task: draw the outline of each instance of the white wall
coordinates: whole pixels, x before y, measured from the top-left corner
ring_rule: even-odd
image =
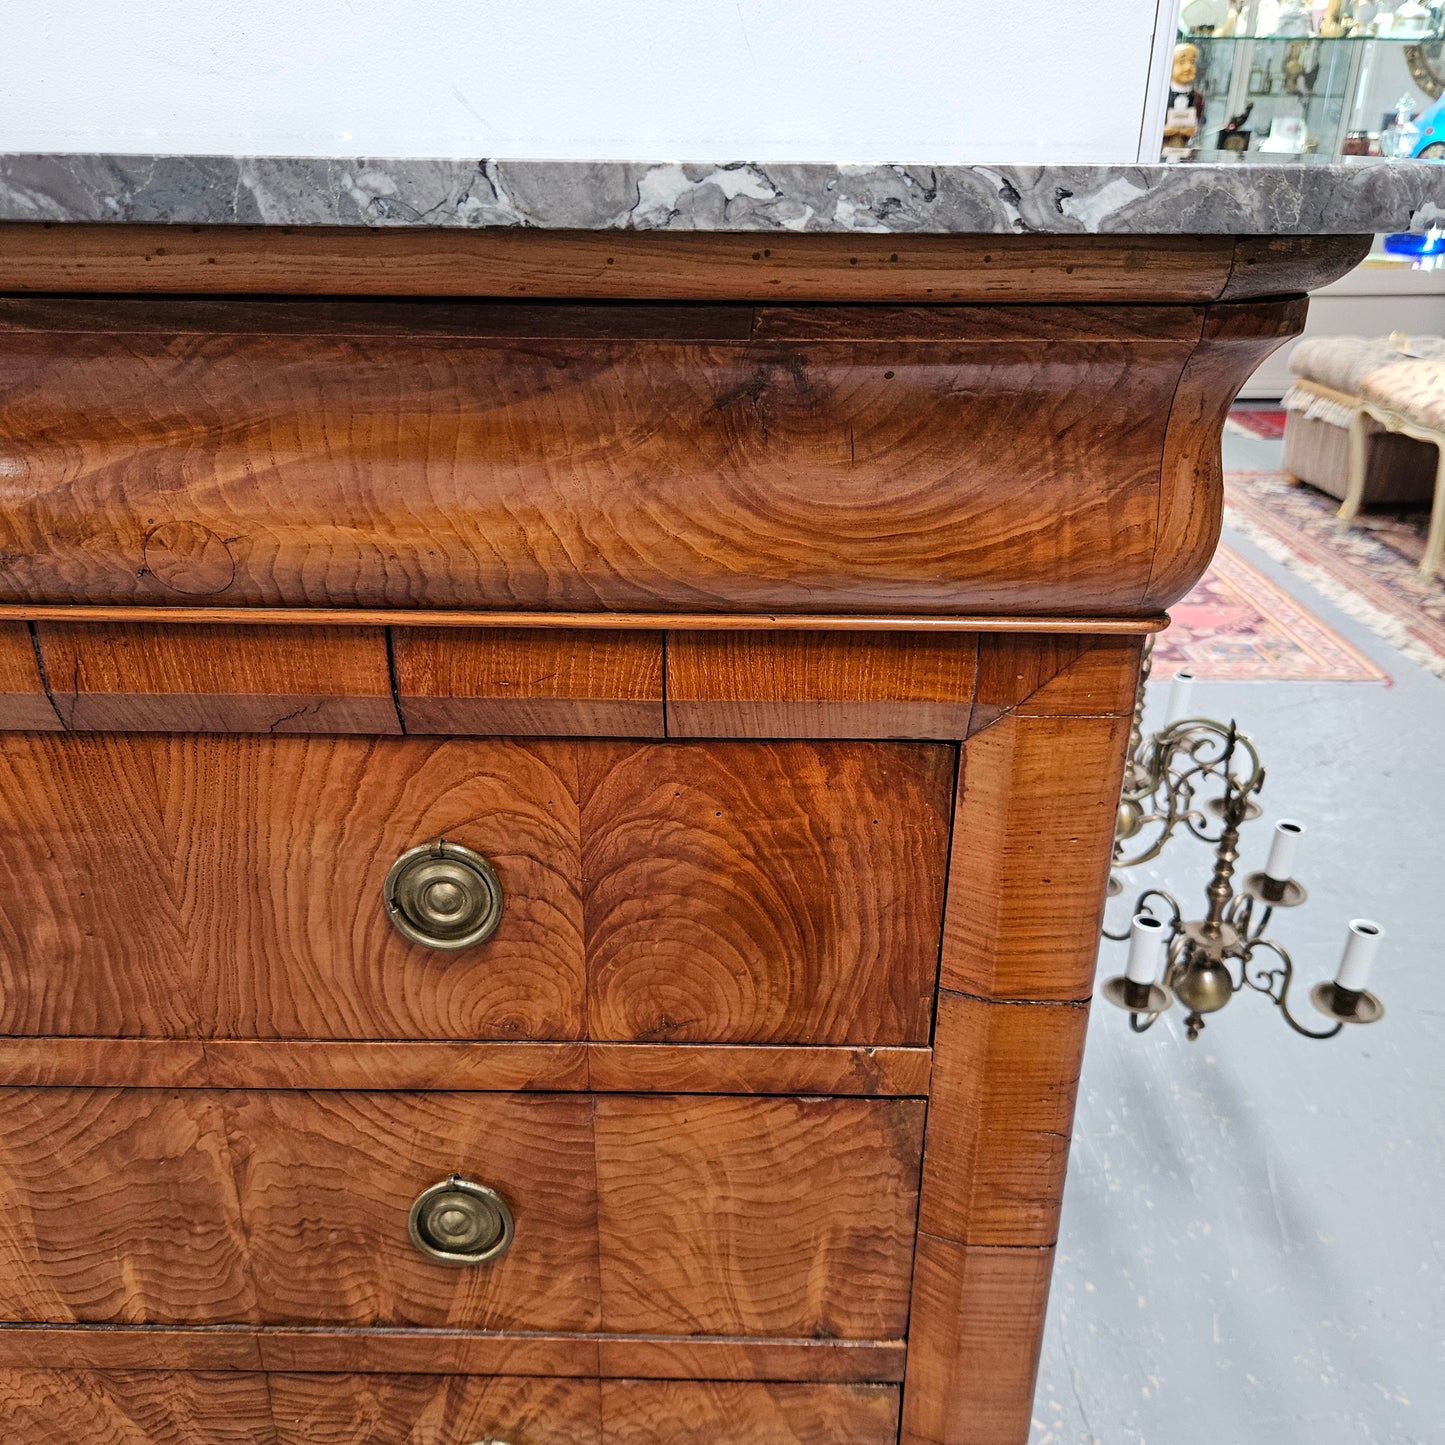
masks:
[[[0,0],[0,150],[569,158],[809,160],[856,162],[1133,162],[1139,150],[1158,0],[717,0]]]

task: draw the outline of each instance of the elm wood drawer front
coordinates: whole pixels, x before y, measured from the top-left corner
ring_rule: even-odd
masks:
[[[1143,612],[1160,516],[1161,468],[1173,394],[1206,326],[1203,306],[782,307],[200,300],[0,300],[0,464],[24,481],[0,520],[0,600],[514,608],[551,610],[871,612]]]
[[[614,1041],[927,1044],[937,957],[955,750],[945,745],[869,743],[618,744],[602,742],[132,735],[11,734],[0,740],[0,1033],[33,1036],[335,1039],[581,1039],[590,1020],[593,1038]],[[440,835],[474,848],[494,862],[505,894],[501,927],[487,943],[449,954],[406,942],[388,923],[380,903],[385,872],[402,851]]]
[[[601,1384],[604,1445],[768,1445],[895,1445],[898,1430],[899,1392],[895,1387],[872,1385],[826,1386],[791,1384],[627,1381],[607,1381]]]
[[[9,1034],[167,1037],[400,1038],[581,1038],[585,997],[575,751],[571,744],[340,738],[15,734],[0,741],[0,1026]],[[440,835],[470,845],[493,862],[505,892],[503,924],[487,945],[449,954],[412,944],[393,928],[382,910],[383,880],[400,853]]]
[[[299,1375],[278,1373],[151,1371],[50,1371],[0,1370],[0,1412],[8,1445],[196,1445],[468,1445],[483,1438],[513,1445],[600,1445],[600,1401],[597,1381],[494,1377]]]
[[[24,1323],[370,1326],[878,1340],[901,1338],[906,1329],[923,1128],[923,1101],[704,1097],[0,1089],[0,1319]],[[462,1268],[427,1260],[408,1242],[407,1217],[414,1198],[454,1172],[493,1186],[516,1217],[513,1246],[491,1265]]]
[[[956,752],[950,747],[924,744],[779,742],[587,745],[593,764],[583,768],[582,803],[590,1034],[595,1039],[688,1042],[927,1044],[930,1028]]]
[[[632,1381],[555,1380],[540,1378],[295,1374],[46,1371],[0,1370],[0,1401],[7,1445],[228,1445],[466,1445],[483,1438],[513,1445],[775,1445],[891,1445],[897,1434],[899,1391],[891,1386]]]
[[[596,1330],[599,1323],[591,1101],[584,1095],[486,1095],[17,1089],[0,1091],[0,1318],[23,1322],[466,1326],[479,1329]],[[460,1170],[500,1190],[514,1213],[519,1240],[492,1265],[463,1269],[427,1260],[409,1243],[409,1208],[422,1190]]]

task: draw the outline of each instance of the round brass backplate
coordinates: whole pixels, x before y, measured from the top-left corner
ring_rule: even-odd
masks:
[[[424,1190],[412,1205],[408,1225],[410,1240],[420,1253],[439,1262],[462,1266],[478,1265],[498,1259],[511,1245],[514,1235],[514,1217],[504,1198],[488,1186],[455,1175]]]
[[[399,857],[388,872],[384,886],[384,905],[391,922],[406,938],[434,949],[457,950],[477,945],[490,937],[500,924],[503,907],[502,886],[494,869],[483,856],[464,846],[442,839],[410,849]]]

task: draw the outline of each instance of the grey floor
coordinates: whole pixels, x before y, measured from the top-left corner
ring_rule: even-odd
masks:
[[[1387,669],[1395,684],[1196,683],[1192,713],[1238,718],[1266,759],[1265,817],[1244,831],[1244,868],[1262,865],[1271,819],[1290,816],[1308,823],[1297,871],[1312,895],[1304,908],[1278,914],[1271,932],[1293,952],[1304,988],[1334,971],[1348,918],[1371,916],[1387,929],[1374,977],[1388,1017],[1321,1044],[1294,1036],[1265,997],[1238,996],[1193,1045],[1169,1017],[1146,1036],[1131,1035],[1125,1015],[1099,1002],[1092,1015],[1031,1445],[1439,1445],[1445,1433],[1445,683],[1410,663],[1241,538],[1229,543]],[[1156,864],[1131,870],[1131,891],[1158,882],[1198,908],[1210,858],[1204,843],[1176,840]],[[1227,467],[1277,468],[1280,445],[1226,436]],[[1122,946],[1105,943],[1100,976],[1122,970]],[[1167,686],[1156,687],[1150,725],[1158,726]],[[1128,895],[1110,904],[1114,928],[1126,917]]]

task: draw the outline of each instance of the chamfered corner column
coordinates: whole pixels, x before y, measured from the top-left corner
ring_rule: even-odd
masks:
[[[953,837],[909,1340],[902,1445],[1026,1445],[1120,788],[1140,655],[1138,640],[1061,646],[1057,639],[1026,637],[993,641],[981,651],[975,730],[964,745]]]

